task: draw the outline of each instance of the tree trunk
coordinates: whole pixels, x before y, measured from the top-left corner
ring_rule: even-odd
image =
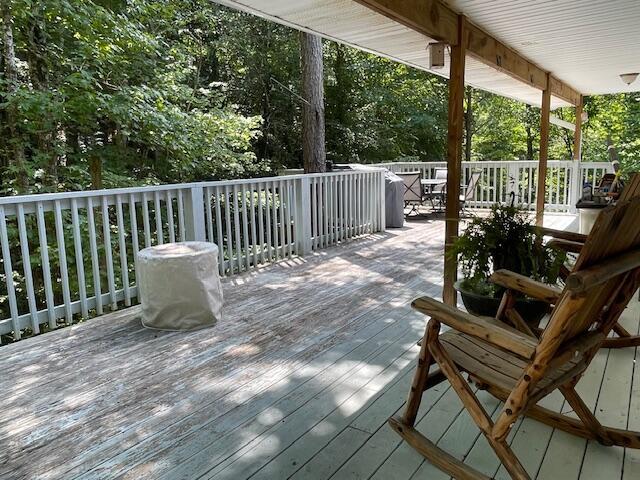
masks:
[[[18,75],[13,36],[13,19],[10,7],[9,2],[2,0],[0,3],[0,12],[2,16],[2,37],[4,48],[3,54],[4,60],[4,69],[7,86],[7,100],[17,92],[18,88]],[[13,164],[16,168],[17,174],[17,184],[24,191],[27,186],[27,178],[25,170],[25,156],[23,147],[23,143],[18,130],[18,115],[15,106],[9,105],[6,110],[6,116],[7,124],[10,136],[10,142],[13,146],[13,159],[9,159],[9,165]]]
[[[473,114],[472,95],[472,91],[471,87],[467,86],[466,89],[466,107],[464,119],[465,133],[465,155],[464,157],[467,162],[471,161],[472,146],[473,128]]]
[[[611,135],[607,134],[606,142],[607,148],[608,158],[609,162],[613,163],[618,161],[618,157],[617,150],[615,146],[612,141]]]
[[[326,172],[325,126],[324,109],[323,70],[322,41],[320,37],[303,32],[300,33],[303,96],[306,100],[303,106],[303,120],[302,124],[303,136],[303,163],[305,173]]]

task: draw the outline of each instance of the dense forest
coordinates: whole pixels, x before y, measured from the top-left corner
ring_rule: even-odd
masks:
[[[283,167],[298,167],[302,165],[301,119],[302,115],[300,37],[294,30],[219,6],[208,0],[1,0],[0,113],[0,161],[2,194],[8,194],[270,175]],[[336,162],[377,162],[408,158],[427,161],[445,158],[447,80],[333,42],[323,41],[327,159]],[[468,160],[537,159],[539,109],[469,88],[466,95],[465,156]],[[584,127],[583,159],[590,161],[608,160],[607,145],[613,145],[627,168],[637,167],[640,138],[640,93],[586,98],[585,108],[590,118]],[[567,159],[571,157],[572,134],[553,126],[550,158]],[[555,111],[556,116],[572,121],[573,109]]]

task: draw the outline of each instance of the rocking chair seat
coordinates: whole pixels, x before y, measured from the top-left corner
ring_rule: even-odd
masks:
[[[466,372],[476,380],[494,387],[505,392],[510,392],[521,378],[529,362],[525,359],[517,355],[478,338],[453,330],[449,330],[439,336],[439,340],[445,350],[460,370]],[[580,364],[581,356],[570,359],[558,368],[548,370],[547,376],[539,382],[531,393],[532,396],[560,380],[568,371],[575,370],[576,366]]]

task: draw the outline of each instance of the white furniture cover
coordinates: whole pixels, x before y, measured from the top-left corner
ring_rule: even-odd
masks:
[[[143,249],[138,254],[137,274],[139,294],[142,307],[142,322],[145,327],[164,330],[191,330],[214,325],[220,320],[223,301],[223,294],[218,272],[218,248],[214,243],[198,242],[181,242],[164,244]]]

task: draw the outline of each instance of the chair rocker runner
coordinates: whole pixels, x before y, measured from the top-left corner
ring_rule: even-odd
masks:
[[[430,365],[437,363],[443,375],[460,398],[464,406],[513,479],[530,478],[506,440],[511,428],[519,417],[528,416],[569,433],[610,445],[640,448],[640,433],[602,426],[577,393],[575,387],[640,284],[640,198],[634,198],[603,210],[596,222],[562,291],[532,282],[528,294],[539,299],[558,294],[549,322],[538,339],[495,320],[471,315],[427,297],[418,298],[411,304],[415,309],[431,317],[426,327],[416,369],[404,413],[389,420],[390,425],[415,449],[436,466],[458,479],[483,479],[487,477],[438,447],[415,429],[416,417],[424,391],[435,383],[433,374],[429,376]],[[486,412],[463,376],[463,372],[482,389],[486,390],[505,403],[494,421]],[[577,415],[578,420],[543,408],[536,403],[558,389]],[[441,324],[447,325],[453,329],[440,335]]]

